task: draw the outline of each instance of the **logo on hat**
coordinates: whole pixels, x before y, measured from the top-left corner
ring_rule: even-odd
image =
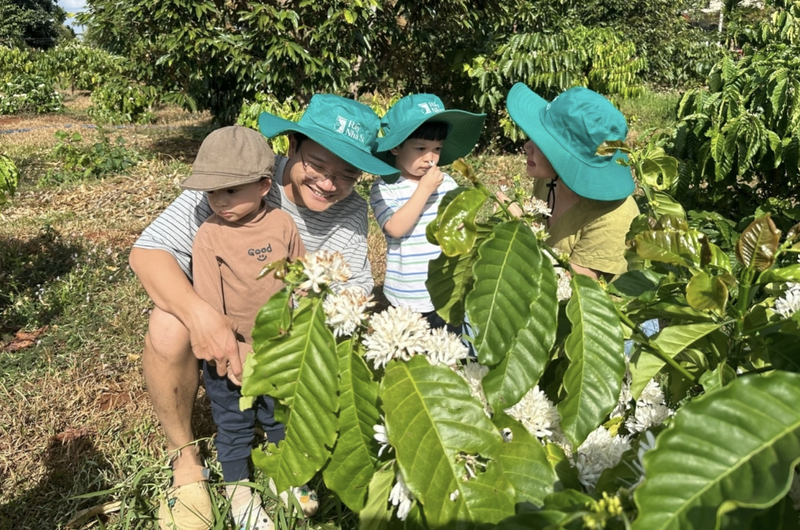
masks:
[[[435,114],[443,111],[444,110],[438,103],[434,102],[426,102],[420,103],[418,105],[422,111],[422,113],[426,115],[429,114]]]
[[[335,132],[345,135],[359,142],[365,142],[365,136],[361,130],[361,125],[357,122],[348,119],[341,116],[337,116],[337,125],[335,129]]]

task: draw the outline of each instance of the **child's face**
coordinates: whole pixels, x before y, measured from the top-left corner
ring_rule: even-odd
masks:
[[[534,142],[529,140],[523,145],[527,156],[526,172],[529,177],[534,178],[543,178],[552,179],[556,177],[556,173],[550,162]]]
[[[271,179],[264,179],[258,182],[206,192],[209,203],[214,213],[229,222],[240,222],[244,223],[250,220],[257,214],[261,207],[262,199],[270,189]]]
[[[441,152],[444,142],[437,140],[409,139],[397,147],[389,151],[396,156],[395,167],[400,170],[403,177],[414,180],[419,180],[433,165],[437,165],[440,157]]]

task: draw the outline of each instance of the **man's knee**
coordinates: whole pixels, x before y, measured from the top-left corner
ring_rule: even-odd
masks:
[[[164,361],[181,362],[193,357],[190,342],[188,330],[176,317],[157,308],[154,308],[149,321],[149,325],[145,340],[144,357],[156,357]]]

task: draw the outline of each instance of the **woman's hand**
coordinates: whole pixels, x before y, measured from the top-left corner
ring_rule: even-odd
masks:
[[[494,194],[499,201],[508,205],[507,208],[509,212],[513,215],[518,218],[522,216],[523,212],[519,205],[515,203],[511,205],[511,199],[506,196],[502,191],[498,191]]]

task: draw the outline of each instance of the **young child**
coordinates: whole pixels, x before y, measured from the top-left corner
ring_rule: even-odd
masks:
[[[267,206],[263,199],[271,187],[275,156],[261,133],[235,125],[214,131],[203,141],[194,164],[192,175],[181,184],[184,189],[205,191],[213,213],[199,228],[192,249],[192,269],[195,289],[198,295],[237,324],[241,363],[251,351],[252,331],[258,310],[283,286],[283,282],[271,275],[255,280],[266,263],[282,259],[294,259],[306,253],[293,218],[284,211]],[[249,480],[249,460],[255,433],[255,418],[259,421],[270,442],[277,443],[285,437],[284,426],[274,420],[274,401],[268,396],[260,396],[250,410],[239,410],[240,383],[218,375],[217,370],[206,361],[203,367],[206,391],[211,401],[213,418],[218,430],[215,442],[225,481],[231,483],[226,488],[236,529],[272,530],[273,523],[249,487],[238,483]]]
[[[446,193],[458,186],[454,180],[438,168],[468,154],[474,147],[480,136],[485,114],[474,114],[458,110],[446,110],[438,96],[428,94],[413,94],[403,98],[390,108],[380,123],[385,135],[378,140],[375,156],[385,160],[400,170],[400,176],[378,178],[371,188],[370,203],[387,240],[386,271],[384,293],[393,306],[406,306],[422,314],[433,328],[445,327],[446,323],[435,311],[425,284],[427,277],[429,261],[438,257],[441,251],[439,247],[428,242],[425,235],[426,227],[437,215],[439,204]],[[449,331],[460,332],[455,328],[447,326]]]

